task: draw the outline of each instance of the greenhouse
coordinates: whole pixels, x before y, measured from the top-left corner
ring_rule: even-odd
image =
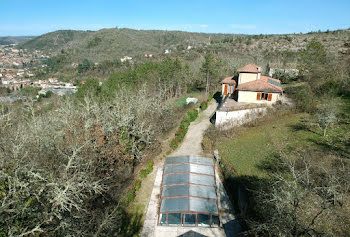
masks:
[[[218,203],[216,189],[216,183],[213,159],[195,156],[181,156],[177,157],[170,157],[166,158],[163,170],[163,174],[161,188],[159,215],[158,224],[166,226],[192,226],[215,227],[219,226],[219,220]]]

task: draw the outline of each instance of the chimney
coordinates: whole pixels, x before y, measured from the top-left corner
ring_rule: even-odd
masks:
[[[261,67],[258,67],[258,72],[257,77],[258,81],[261,77],[261,71],[262,71]]]

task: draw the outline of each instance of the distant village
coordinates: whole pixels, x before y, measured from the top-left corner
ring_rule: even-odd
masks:
[[[47,66],[44,62],[50,57],[39,50],[35,50],[31,52],[25,49],[17,49],[15,44],[11,45],[0,45],[0,73],[1,87],[7,88],[13,91],[17,91],[23,88],[28,87],[38,87],[43,89],[38,94],[45,94],[49,91],[55,94],[60,95],[70,94],[76,92],[77,88],[70,83],[61,82],[56,79],[58,78],[49,78],[45,80],[35,80],[33,79],[36,74],[41,71]]]

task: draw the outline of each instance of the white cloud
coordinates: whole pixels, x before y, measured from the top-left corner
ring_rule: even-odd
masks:
[[[208,25],[206,24],[205,24],[198,25],[202,28],[208,28]]]
[[[230,24],[230,27],[236,29],[256,29],[256,25],[250,24]]]

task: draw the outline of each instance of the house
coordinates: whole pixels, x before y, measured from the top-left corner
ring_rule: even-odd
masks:
[[[132,59],[132,57],[126,56],[122,56],[124,57],[120,58],[121,63],[122,62],[131,61]]]
[[[145,52],[144,57],[149,58],[153,57],[153,54],[151,53],[146,53]]]
[[[237,70],[239,74],[238,77],[229,77],[225,78],[222,82],[222,96],[225,97],[229,96],[238,102],[249,103],[264,103],[271,104],[281,99],[283,92],[280,81],[271,77],[261,75],[262,71],[261,67],[257,66],[254,64],[249,64],[242,67]]]
[[[165,54],[170,54],[172,52],[170,51],[172,50],[166,49],[164,53]]]
[[[50,78],[47,80],[51,83],[57,83],[58,82],[57,78],[56,78],[52,77],[54,78]]]

